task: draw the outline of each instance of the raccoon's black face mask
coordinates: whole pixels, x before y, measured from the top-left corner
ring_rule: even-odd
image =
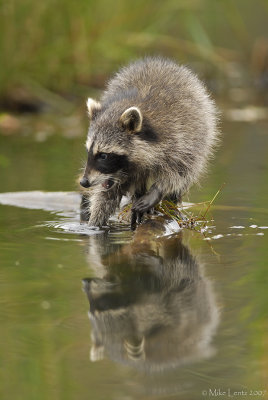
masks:
[[[87,188],[94,185],[101,184],[102,187],[107,190],[111,188],[115,183],[123,183],[124,179],[127,175],[127,172],[129,168],[129,165],[127,156],[114,153],[109,153],[99,152],[94,155],[92,150],[93,144],[88,153],[88,158],[86,167],[84,175],[80,182],[81,186]]]
[[[94,168],[98,171],[104,174],[112,174],[120,170],[127,170],[128,168],[128,163],[127,156],[114,153],[97,153],[97,155],[92,159],[94,160],[89,160],[93,167]]]

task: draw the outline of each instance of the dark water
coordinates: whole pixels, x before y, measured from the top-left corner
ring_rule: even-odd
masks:
[[[174,227],[152,222],[142,225],[135,235],[126,227],[114,221],[110,230],[94,233],[79,224],[79,196],[75,194],[52,194],[28,193],[15,197],[0,194],[0,217],[1,281],[0,306],[0,399],[189,399],[225,398],[244,399],[267,398],[268,366],[268,289],[267,197],[268,165],[268,125],[266,121],[244,122],[227,121],[223,124],[224,138],[223,144],[201,189],[193,189],[187,200],[198,202],[211,199],[222,183],[227,182],[212,210],[214,219],[205,235],[187,230],[179,232]],[[44,191],[75,191],[74,179],[84,155],[82,139],[68,139],[55,135],[35,142],[32,137],[0,137],[0,178],[1,192]]]

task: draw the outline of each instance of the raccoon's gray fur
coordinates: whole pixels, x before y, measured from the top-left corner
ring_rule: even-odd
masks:
[[[91,186],[89,225],[100,226],[105,224],[118,207],[123,194],[131,194],[133,203],[132,214],[132,225],[140,221],[143,214],[164,198],[167,197],[174,201],[181,201],[181,197],[204,171],[217,141],[216,112],[214,104],[203,85],[190,70],[171,61],[159,58],[147,58],[135,62],[124,68],[109,82],[107,88],[99,103],[89,98],[87,103],[90,120],[90,126],[86,145],[88,152],[88,159],[81,185],[85,187]]]

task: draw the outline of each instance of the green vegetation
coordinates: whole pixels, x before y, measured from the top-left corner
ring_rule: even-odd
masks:
[[[161,54],[195,66],[206,78],[233,77],[233,65],[239,65],[246,74],[258,74],[263,68],[263,59],[259,54],[261,49],[268,47],[264,38],[267,32],[268,4],[266,0],[219,0],[168,0],[164,2],[159,0],[137,0],[131,3],[124,0],[111,1],[107,0],[68,0],[62,1],[48,0],[44,2],[29,0],[11,0],[0,3],[0,51],[1,55],[0,76],[0,90],[2,98],[21,87],[25,88],[32,93],[38,93],[43,88],[63,94],[84,94],[85,86],[102,87],[108,75],[130,59],[149,54]]]
[[[169,219],[176,221],[181,228],[193,229],[201,232],[202,228],[206,226],[211,218],[208,217],[208,213],[215,200],[218,196],[225,184],[224,183],[216,193],[211,200],[199,203],[187,204],[186,207],[182,205],[178,205],[171,201],[165,199],[155,206],[154,210],[160,213]],[[131,212],[132,203],[128,203],[118,215],[118,220],[125,220],[129,221]],[[201,230],[198,229],[201,227]]]

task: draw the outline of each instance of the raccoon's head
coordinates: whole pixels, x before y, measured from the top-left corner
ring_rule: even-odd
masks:
[[[124,184],[128,179],[131,169],[131,162],[129,158],[130,150],[133,143],[131,137],[134,134],[140,132],[142,128],[142,114],[138,107],[128,107],[121,113],[115,109],[103,110],[100,104],[92,99],[88,99],[87,104],[88,112],[90,120],[90,127],[87,139],[86,146],[88,155],[87,162],[83,177],[80,182],[81,186],[86,188],[97,185],[101,185],[102,190],[109,190],[116,184]]]

